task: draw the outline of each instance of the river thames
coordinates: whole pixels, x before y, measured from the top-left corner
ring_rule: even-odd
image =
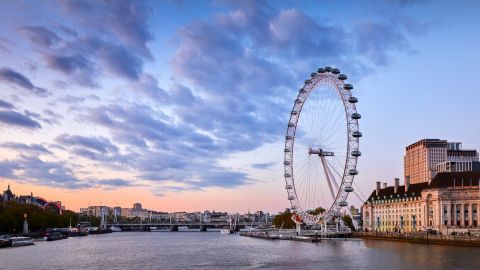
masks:
[[[73,238],[51,242],[38,241],[34,246],[0,249],[0,269],[7,269],[389,269],[480,269],[480,248],[414,244],[372,240],[327,240],[320,243],[310,243],[278,240],[274,241],[250,238],[237,235],[223,235],[218,232],[126,232]]]

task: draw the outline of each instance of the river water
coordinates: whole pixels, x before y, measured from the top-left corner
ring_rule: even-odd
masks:
[[[237,235],[223,235],[218,232],[123,232],[101,235],[94,235],[51,242],[38,241],[34,246],[0,249],[0,269],[170,269],[373,269],[430,269],[480,269],[480,248],[414,244],[374,240],[327,240],[320,243],[311,243],[276,240],[277,241],[250,238]]]

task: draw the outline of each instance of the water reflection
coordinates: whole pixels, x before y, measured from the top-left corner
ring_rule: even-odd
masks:
[[[476,248],[433,245],[410,244],[406,243],[368,240],[364,241],[344,241],[338,240],[326,241],[316,244],[285,241],[272,241],[242,237],[235,235],[222,235],[217,232],[174,232],[149,233],[133,232],[91,236],[51,242],[39,242],[35,246],[4,249],[0,250],[0,269],[170,269],[342,269],[459,269],[480,269],[479,253],[480,249]]]

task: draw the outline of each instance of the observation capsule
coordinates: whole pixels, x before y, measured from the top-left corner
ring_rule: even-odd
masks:
[[[314,72],[309,75],[313,78],[316,74],[315,72]]]
[[[353,89],[353,85],[351,84],[345,84],[344,87],[345,90],[352,90]]]
[[[291,149],[287,148],[283,150],[285,151],[283,152],[287,153],[291,152]]]
[[[290,123],[289,122],[288,127],[295,127],[295,124],[294,123]]]
[[[349,172],[350,175],[357,175],[358,173],[359,172],[355,169],[350,169]]]
[[[288,196],[288,200],[292,201],[293,200],[296,198],[293,196]]]
[[[348,77],[344,74],[340,74],[338,77],[338,79],[342,80],[346,80],[347,78]]]
[[[285,160],[284,165],[288,165],[287,166],[291,164],[290,161],[286,161]]]
[[[320,68],[316,71],[319,73],[325,73],[325,69],[324,68]]]
[[[353,113],[351,116],[351,118],[357,120],[361,118],[361,115],[358,113]]]
[[[353,137],[358,138],[362,137],[362,133],[359,131],[353,131],[352,134]]]
[[[351,153],[352,156],[357,157],[361,156],[361,152],[358,150],[353,150]]]
[[[344,189],[345,192],[353,192],[353,190],[354,190],[352,186],[346,186]]]
[[[286,140],[291,140],[293,137],[289,135],[287,135],[286,138]]]
[[[339,74],[340,72],[341,71],[337,68],[333,68],[331,72],[334,74]]]
[[[339,203],[338,201],[338,206],[343,207],[347,206],[349,204],[345,201],[340,201]]]
[[[284,177],[287,178],[291,177],[291,174],[290,173],[286,173],[285,172]]]
[[[301,92],[302,94],[308,92],[306,90],[302,88],[302,89],[299,90],[300,94]]]
[[[286,189],[288,190],[293,188],[292,185],[286,185],[285,188]]]
[[[328,66],[326,67],[325,68],[326,73],[327,72],[331,72],[332,70],[332,68]]]
[[[302,103],[302,100],[301,99],[297,99],[296,98],[295,103],[300,104]]]
[[[357,103],[358,102],[358,98],[351,96],[353,97],[349,97],[348,102],[351,103]]]
[[[305,84],[307,84],[311,82],[309,81],[311,80],[307,79],[305,80]]]
[[[296,111],[291,111],[291,115],[297,115],[299,113]]]

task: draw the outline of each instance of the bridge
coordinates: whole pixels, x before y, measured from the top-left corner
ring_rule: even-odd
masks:
[[[207,231],[207,228],[228,228],[232,231],[237,231],[242,228],[250,227],[253,228],[257,228],[261,226],[270,226],[272,223],[258,222],[227,222],[229,221],[221,222],[200,222],[151,222],[129,223],[107,223],[103,225],[107,228],[110,228],[114,226],[122,229],[123,230],[134,230],[149,231],[153,228],[162,229],[168,229],[171,231],[178,231],[180,227],[187,227],[190,229],[199,229],[199,231]]]

